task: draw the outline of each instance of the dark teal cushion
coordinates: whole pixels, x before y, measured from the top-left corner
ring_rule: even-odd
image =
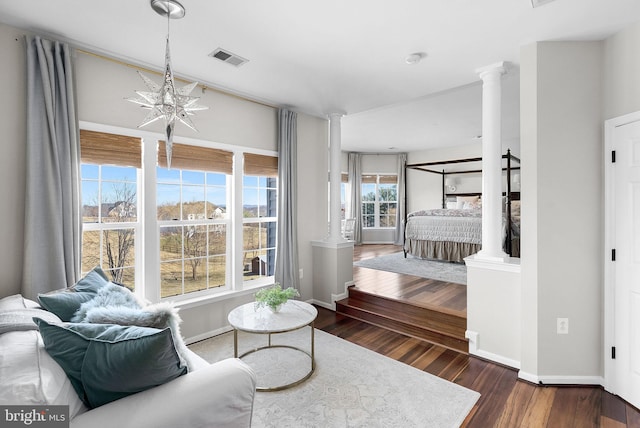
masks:
[[[146,327],[80,323],[52,324],[38,318],[33,318],[39,327],[47,351],[64,370],[82,401],[91,409],[118,399],[168,382],[186,373],[188,369],[180,363],[180,359],[176,351],[170,329],[158,329]]]
[[[110,282],[104,272],[100,267],[96,267],[74,285],[62,291],[51,293],[38,295],[38,301],[43,308],[55,314],[63,321],[70,321],[73,316],[82,304],[94,298],[99,290]]]

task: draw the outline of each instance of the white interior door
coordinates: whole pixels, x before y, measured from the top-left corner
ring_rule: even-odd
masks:
[[[628,116],[616,123],[608,123],[607,136],[607,145],[615,154],[615,162],[607,162],[607,174],[608,180],[605,198],[607,205],[606,225],[607,241],[611,250],[615,250],[615,259],[609,262],[609,268],[605,270],[607,286],[606,296],[612,302],[609,306],[610,314],[607,318],[609,337],[605,340],[610,342],[607,347],[615,347],[615,356],[612,349],[605,349],[605,360],[610,372],[605,371],[606,383],[611,392],[617,394],[636,407],[640,407],[640,113]],[[608,158],[612,153],[605,153]]]

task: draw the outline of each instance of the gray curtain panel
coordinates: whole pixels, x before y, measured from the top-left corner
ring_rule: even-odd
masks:
[[[81,223],[79,180],[79,136],[72,57],[73,52],[69,45],[36,37],[26,36],[27,67],[27,135],[26,148],[27,154],[25,208],[25,233],[23,267],[22,295],[34,299],[38,294],[65,287],[76,282],[80,271]]]
[[[352,152],[348,154],[348,182],[351,193],[351,197],[349,202],[350,206],[349,212],[351,217],[355,219],[354,237],[353,240],[356,245],[362,245],[362,221],[361,170],[361,154]]]
[[[275,280],[281,284],[283,288],[292,287],[299,290],[299,272],[297,232],[297,114],[281,108],[278,117],[278,150],[279,154],[278,165],[279,207],[277,215],[278,221],[277,230]]]
[[[397,199],[396,222],[395,240],[394,245],[404,245],[404,225],[405,213],[406,175],[405,167],[407,162],[407,153],[400,153],[398,156],[398,170]]]

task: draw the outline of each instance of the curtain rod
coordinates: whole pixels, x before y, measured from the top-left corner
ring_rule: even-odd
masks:
[[[153,74],[160,76],[164,73],[141,66],[129,63],[118,59],[82,49],[76,47],[75,50],[79,53],[105,60],[127,67]],[[248,101],[263,106],[277,109],[279,107],[243,96],[219,89],[200,83],[197,84],[202,89],[203,93],[207,90],[211,90],[221,94],[233,97],[244,101]],[[179,77],[174,76],[174,79],[186,83],[192,83],[189,80]]]

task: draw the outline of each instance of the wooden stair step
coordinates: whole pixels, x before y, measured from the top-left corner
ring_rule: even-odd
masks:
[[[454,311],[439,311],[434,308],[428,308],[364,292],[354,287],[350,287],[348,298],[336,302],[336,311],[346,316],[378,326],[396,332],[458,351],[468,353],[468,341],[464,336],[466,328],[466,318]]]
[[[359,307],[374,312],[411,324],[435,330],[455,337],[464,338],[466,330],[466,314],[441,308],[432,308],[414,304],[410,302],[393,299],[361,291],[355,287],[349,288],[349,301],[351,306]]]

